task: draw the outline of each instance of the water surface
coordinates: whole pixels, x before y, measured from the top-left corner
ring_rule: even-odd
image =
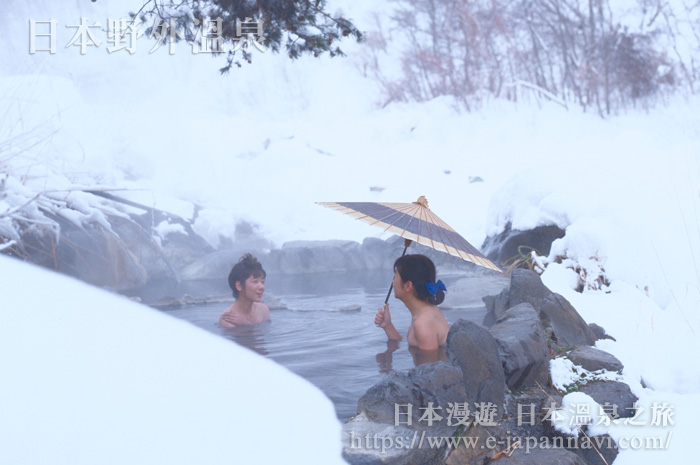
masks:
[[[334,403],[339,419],[344,420],[355,414],[359,397],[391,370],[407,370],[414,367],[414,361],[405,341],[400,341],[396,350],[390,353],[384,331],[374,325],[374,315],[384,301],[392,278],[390,271],[355,274],[333,274],[267,277],[266,294],[276,296],[287,305],[287,309],[271,310],[271,323],[224,329],[216,324],[221,313],[229,304],[211,304],[191,306],[165,311],[170,315],[186,320],[206,330],[231,340],[279,363],[318,386]],[[442,310],[449,324],[463,317],[481,325],[486,312],[480,295],[474,295],[472,299],[463,300],[458,307]],[[404,338],[410,322],[410,314],[403,304],[392,296],[389,301],[393,322]],[[226,283],[209,283],[189,283],[189,294],[196,295],[196,289],[203,295],[228,292]],[[449,288],[455,278],[442,277]]]

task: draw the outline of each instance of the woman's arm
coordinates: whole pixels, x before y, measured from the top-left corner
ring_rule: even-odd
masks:
[[[388,303],[384,305],[384,307],[379,309],[375,318],[375,324],[380,327],[384,330],[389,340],[402,340],[401,336],[395,328],[391,320]]]

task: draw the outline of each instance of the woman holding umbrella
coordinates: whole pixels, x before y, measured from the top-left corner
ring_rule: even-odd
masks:
[[[393,285],[395,297],[403,302],[411,313],[412,319],[406,338],[410,346],[416,347],[422,351],[430,352],[437,351],[446,344],[449,326],[441,312],[437,306],[443,301],[446,289],[442,281],[435,282],[436,276],[436,269],[434,264],[426,255],[405,255],[396,260],[394,264],[394,276]],[[385,330],[389,340],[397,341],[403,339],[392,323],[388,303],[379,309],[375,317],[375,324]]]

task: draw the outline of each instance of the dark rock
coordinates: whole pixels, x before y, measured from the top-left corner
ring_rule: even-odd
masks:
[[[498,344],[493,336],[485,329],[469,321],[461,319],[452,325],[448,334],[447,343],[447,355],[449,360],[461,368],[463,375],[463,381],[468,401],[471,404],[483,402],[495,404],[498,412],[497,419],[502,416],[505,397],[505,378],[499,354]]]
[[[196,260],[207,254],[216,251],[204,238],[193,232],[178,232],[167,234],[161,241],[162,258],[168,263],[169,269],[180,270]]]
[[[481,297],[488,310],[493,323],[501,317],[508,308],[509,300],[509,288],[504,288],[499,294]]]
[[[551,296],[553,292],[543,284],[539,275],[533,271],[521,269],[514,269],[511,275],[511,283],[508,294],[508,308],[523,302],[527,302],[537,308],[536,304],[540,303]]]
[[[562,397],[548,386],[524,388],[518,395],[509,395],[507,401],[508,416],[494,425],[488,426],[473,424],[463,433],[464,438],[445,460],[446,465],[465,465],[491,463],[493,462],[506,464],[513,463],[564,463],[587,464],[589,452],[595,453],[594,447],[598,447],[605,457],[614,458],[616,446],[612,440],[609,444],[606,438],[594,439],[590,442],[584,437],[565,436],[554,430],[549,422],[543,420],[548,409],[561,407]],[[591,458],[591,463],[600,463]],[[505,454],[512,453],[511,459]]]
[[[589,323],[589,327],[594,334],[597,340],[605,339],[609,339],[615,341],[617,340],[613,337],[607,334],[604,328],[594,323]]]
[[[589,371],[594,371],[603,369],[616,372],[620,372],[623,368],[623,364],[615,357],[610,353],[588,346],[577,346],[566,356],[576,365],[578,365]]]
[[[240,250],[254,250],[258,251],[263,250],[268,250],[273,248],[273,243],[261,235],[259,231],[260,228],[258,224],[248,222],[240,219],[236,224],[234,232],[234,240],[225,248],[236,248]]]
[[[405,415],[399,416],[400,424],[413,429],[418,428],[426,424],[418,421],[422,413],[421,408],[426,408],[431,401],[434,408],[441,407],[443,414],[449,403],[464,402],[468,400],[462,381],[462,373],[460,369],[444,362],[436,362],[421,365],[406,372],[391,372],[388,376],[365,392],[358,402],[358,414],[364,414],[368,420],[380,423],[396,424],[396,406],[400,404],[400,412],[407,412],[409,403],[412,412],[410,424],[406,424],[409,416]],[[438,422],[438,428],[446,425],[446,421]],[[446,434],[450,433],[455,428],[451,428]]]
[[[463,402],[467,400],[465,387],[461,384],[462,378],[462,371],[457,367],[444,362],[435,362],[433,363],[423,364],[413,369],[409,370],[408,374],[413,383],[420,391],[423,397],[423,401],[421,407],[426,405],[426,402],[433,402],[435,406],[446,407],[448,403]]]
[[[579,447],[569,449],[584,459],[589,465],[611,465],[619,453],[617,445],[611,436],[605,434],[588,438],[579,438]]]
[[[515,389],[527,386],[542,385],[547,385],[549,381],[549,353],[546,338],[538,314],[530,304],[522,303],[506,311],[503,315],[489,330],[497,341],[499,353],[503,366],[506,382],[509,388]]]
[[[587,465],[589,464],[576,454],[566,449],[560,448],[540,448],[536,447],[531,449],[523,448],[517,448],[510,457],[504,456],[490,462],[499,465],[513,464],[524,465]]]
[[[562,405],[563,399],[561,395],[554,393],[541,400],[541,410],[543,414],[540,418],[541,422],[542,430],[538,437],[547,436],[550,445],[560,447],[564,447],[584,459],[586,463],[598,465],[604,465],[605,461],[602,461],[598,452],[603,455],[608,464],[612,464],[618,452],[616,442],[608,435],[589,437],[583,434],[579,434],[579,436],[572,436],[555,429],[551,421],[546,414],[550,411],[560,409]],[[528,433],[526,436],[532,437],[533,435]]]
[[[151,214],[137,215],[115,214],[113,207],[90,207],[90,214],[69,202],[60,210],[42,211],[47,223],[35,227],[23,228],[22,236],[18,246],[11,253],[23,259],[77,278],[94,285],[122,292],[136,291],[154,280],[178,280],[178,270],[195,259],[214,250],[205,240],[194,232],[189,222],[178,217],[125,200],[104,192],[74,193],[86,202],[93,195],[106,198],[99,203],[111,201],[125,203],[131,206],[151,210]],[[155,237],[152,230],[161,220],[182,226],[181,232],[169,234],[164,238]]]
[[[542,398],[540,406],[540,411],[542,414],[539,418],[543,431],[543,435],[549,437],[562,436],[561,432],[555,429],[553,422],[551,420],[553,411],[557,410],[562,408],[563,398],[558,392],[553,392],[546,397]]]
[[[139,215],[132,214],[129,218],[110,217],[110,222],[114,231],[128,246],[130,251],[136,255],[148,272],[151,279],[160,279],[167,278],[179,280],[179,271],[196,260],[216,250],[201,236],[195,232],[190,222],[176,215],[142,206],[147,209],[147,213]],[[154,236],[153,232],[162,222],[179,226],[179,230],[166,234],[162,237]],[[113,196],[111,198],[117,201],[123,201]]]
[[[393,444],[394,449],[388,455],[377,450],[376,446],[349,449],[345,446],[344,457],[351,463],[401,463],[418,465],[431,463],[444,453],[446,446],[432,447],[426,440],[422,447],[408,447],[418,431],[429,436],[451,436],[457,427],[448,425],[446,410],[450,404],[467,402],[467,397],[462,381],[462,373],[460,369],[443,361],[419,366],[406,372],[391,372],[388,376],[368,390],[358,401],[358,415],[355,420],[351,420],[344,429],[349,436],[351,431],[358,431],[365,436],[364,430],[372,431],[380,429],[384,438],[384,444]],[[430,404],[442,418],[429,425],[426,420],[420,421],[426,407]],[[400,448],[395,441],[400,437],[404,443]],[[401,414],[396,418],[397,406]],[[412,430],[411,434],[405,434],[406,429]],[[378,439],[380,448],[383,440]],[[406,447],[410,450],[400,450]]]
[[[516,269],[512,273],[508,304],[509,308],[524,302],[530,303],[539,313],[540,318],[545,328],[550,327],[559,346],[566,347],[572,347],[576,345],[592,345],[595,341],[595,335],[575,309],[564,297],[549,290],[542,282],[538,274],[530,270]]]
[[[459,443],[455,449],[450,452],[445,462],[448,465],[467,465],[487,463],[488,459],[495,455],[499,451],[494,447],[487,447],[487,441],[492,437],[499,435],[495,432],[503,429],[500,425],[493,427],[489,427],[478,424],[472,424],[468,430],[464,434],[465,439]],[[474,447],[470,446],[474,443]]]
[[[580,391],[588,395],[596,401],[613,419],[618,418],[629,418],[633,417],[636,411],[634,406],[638,398],[631,391],[628,385],[624,383],[615,381],[600,381],[588,384],[581,388]]]
[[[501,233],[495,236],[490,236],[486,238],[481,248],[485,256],[493,261],[497,264],[505,264],[507,261],[520,256],[518,248],[524,246],[537,250],[538,254],[546,256],[550,253],[552,241],[564,237],[565,231],[554,225],[544,226],[540,226],[530,230],[513,230],[510,222]],[[525,249],[526,254],[531,249]]]
[[[102,223],[92,222],[79,226],[58,216],[45,212],[46,217],[56,222],[57,229],[29,228],[23,232],[19,245],[10,249],[10,253],[28,261],[79,279],[91,284],[120,291],[140,288],[148,282],[149,277],[146,270],[120,237],[107,229]]]
[[[534,388],[524,388],[521,395],[509,395],[507,401],[508,415],[493,425],[487,426],[475,423],[463,434],[464,438],[456,448],[448,456],[445,463],[449,465],[466,465],[488,463],[487,459],[497,456],[501,453],[513,452],[513,446],[533,450],[538,446],[541,439],[546,436],[541,420],[544,412],[538,410],[548,396],[550,389],[546,386]],[[521,444],[515,446],[519,439]],[[534,439],[538,441],[533,444]]]
[[[358,415],[344,424],[342,433],[343,457],[347,462],[353,465],[379,465],[390,464],[394,465],[418,463],[417,451],[409,447],[404,447],[405,443],[410,443],[415,433],[406,427],[390,425],[383,423],[372,422],[363,415]]]
[[[161,278],[177,279],[177,271],[169,264],[160,244],[153,238],[152,234],[137,221],[133,221],[129,218],[115,217],[109,217],[111,228],[121,240],[128,244],[129,251],[136,257],[138,261],[145,269],[150,279]]]
[[[543,385],[527,387],[514,391],[507,395],[507,403],[508,421],[503,422],[509,431],[518,433],[518,436],[542,436],[545,432],[542,419],[548,411],[544,408],[549,408],[551,402],[561,402],[562,398],[554,388],[547,384]]]

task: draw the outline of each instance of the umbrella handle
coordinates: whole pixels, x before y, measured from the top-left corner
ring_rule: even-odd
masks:
[[[401,256],[403,256],[406,254],[407,248],[411,245],[412,241],[413,240],[407,239],[405,239],[405,246],[403,252]],[[391,293],[393,289],[393,279],[389,290],[385,300],[385,305],[388,304],[388,301],[390,297]]]

